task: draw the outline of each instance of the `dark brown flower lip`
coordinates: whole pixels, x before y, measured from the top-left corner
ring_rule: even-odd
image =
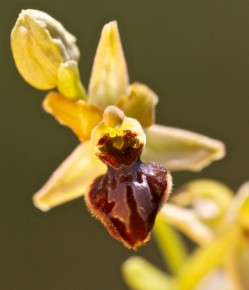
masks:
[[[122,242],[126,246],[135,250],[149,240],[156,216],[161,206],[168,196],[170,187],[168,181],[170,176],[167,170],[161,166],[155,163],[149,163],[145,164],[141,162],[140,157],[146,138],[141,125],[134,119],[126,118],[122,112],[114,107],[109,107],[105,110],[104,117],[104,121],[97,126],[92,134],[95,153],[97,157],[107,165],[107,173],[94,180],[85,196],[86,204],[93,215],[102,222],[112,236],[116,239]]]
[[[108,170],[106,174],[97,178],[92,184],[89,190],[85,196],[85,200],[88,207],[92,214],[102,222],[113,237],[122,242],[129,248],[135,249],[144,244],[149,240],[151,231],[155,221],[156,216],[161,206],[168,196],[169,192],[169,173],[161,166],[154,163],[143,164],[138,157],[131,166],[121,166],[119,169],[108,166]]]

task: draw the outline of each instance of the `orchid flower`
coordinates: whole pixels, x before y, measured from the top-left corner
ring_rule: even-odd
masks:
[[[88,90],[85,89],[80,79],[80,74],[78,66],[79,56],[79,50],[76,44],[76,38],[70,33],[56,20],[44,12],[28,9],[21,12],[11,34],[11,45],[14,59],[18,70],[25,80],[35,88],[43,90],[54,90],[48,92],[43,102],[43,107],[45,111],[53,116],[59,123],[68,127],[75,133],[79,140],[79,145],[52,175],[44,186],[34,194],[33,200],[36,207],[43,211],[47,211],[54,207],[84,195],[91,212],[101,220],[113,236],[134,249],[147,241],[157,213],[169,195],[171,187],[171,179],[169,171],[184,170],[198,171],[212,162],[223,157],[225,153],[224,144],[219,141],[185,130],[155,124],[155,109],[158,99],[156,93],[146,85],[138,82],[129,83],[129,79],[127,67],[116,21],[108,22],[103,28],[94,61]],[[120,203],[110,210],[112,215],[101,207],[107,197],[97,201],[99,197],[106,189],[113,204]],[[117,191],[122,191],[120,175],[132,176],[130,181],[125,180],[127,196],[117,198]],[[132,201],[127,201],[129,187],[132,195],[140,189],[134,185],[139,183],[136,179],[140,173],[143,191],[140,197],[134,195]],[[140,224],[139,228],[145,227],[133,241],[135,231],[132,227],[131,215],[135,216],[133,226]],[[112,189],[113,184],[104,184],[109,177],[118,179],[117,188]],[[156,206],[150,202],[151,198],[155,198],[155,191],[159,197]],[[153,181],[148,182],[150,173],[153,175]],[[125,153],[127,158],[122,157]]]

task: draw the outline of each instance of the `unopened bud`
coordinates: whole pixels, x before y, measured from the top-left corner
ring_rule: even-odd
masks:
[[[79,51],[76,45],[76,38],[65,29],[60,22],[57,21],[47,14],[37,10],[28,9],[21,12],[11,33],[11,45],[14,58],[17,68],[24,79],[31,85],[39,89],[51,89],[57,86],[58,80],[58,69],[60,64],[70,60],[79,60]]]

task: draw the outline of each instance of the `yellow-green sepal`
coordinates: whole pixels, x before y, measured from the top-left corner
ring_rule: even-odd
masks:
[[[89,102],[99,107],[104,110],[107,106],[116,104],[117,100],[122,96],[126,94],[127,92],[129,80],[126,62],[123,51],[118,29],[117,22],[113,21],[105,25],[103,28],[95,57],[88,90]]]
[[[142,161],[147,162],[154,161],[165,166],[171,171],[182,170],[187,170],[198,171],[208,165],[213,161],[223,158],[225,154],[225,147],[223,143],[203,135],[184,130],[166,126],[157,125],[153,125],[145,130],[147,141],[145,148],[142,155]]]

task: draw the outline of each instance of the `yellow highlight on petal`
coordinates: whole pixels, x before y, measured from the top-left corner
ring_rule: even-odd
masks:
[[[118,22],[114,21],[109,23],[104,26],[102,32],[95,57],[89,86],[89,102],[94,104],[98,106],[103,109],[109,105],[115,105],[119,97],[126,94],[128,86],[129,80],[126,63],[123,51],[118,29],[117,23]]]
[[[54,92],[50,92],[46,97],[43,103],[43,107],[45,111],[51,114],[56,118],[58,122],[72,129],[81,141],[89,140],[90,138],[92,129],[102,120],[102,112],[98,108],[93,105],[87,103],[82,100],[71,100],[67,99],[59,93]]]

